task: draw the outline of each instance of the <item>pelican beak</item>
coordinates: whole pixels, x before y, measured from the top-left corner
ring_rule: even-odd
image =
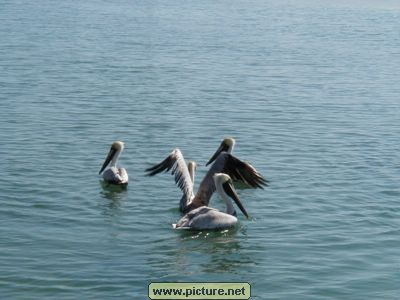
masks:
[[[100,175],[108,165],[113,158],[117,151],[118,150],[113,147],[112,146],[105,160],[99,173]]]
[[[223,141],[220,145],[219,147],[207,163],[206,166],[207,166],[215,160],[221,152],[228,151],[229,147],[229,145],[228,145]]]
[[[234,201],[239,208],[246,217],[247,218],[249,218],[249,216],[247,212],[243,206],[233,186],[233,184],[231,180],[227,181],[228,182],[223,183],[223,187],[227,195],[229,195]]]

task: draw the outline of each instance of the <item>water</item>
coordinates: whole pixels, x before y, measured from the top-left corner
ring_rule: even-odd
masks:
[[[312,1],[104,1],[45,1],[3,0],[0,5],[0,139],[1,171],[0,194],[0,293],[4,299],[145,299],[150,281],[246,281],[252,284],[252,299],[397,299],[400,291],[400,184],[400,111],[399,98],[400,35],[400,5],[393,1],[344,2]],[[175,147],[179,147],[187,159],[194,159],[202,166],[198,169],[197,182],[206,173],[205,163],[225,136],[234,136],[237,141],[235,155],[250,162],[272,182],[266,190],[243,189],[238,192],[252,218],[247,220],[240,216],[240,225],[235,230],[213,233],[179,233],[169,227],[181,216],[176,208],[181,193],[167,173],[152,178],[144,177],[144,169],[161,160]],[[126,148],[120,163],[127,168],[131,181],[126,191],[103,190],[97,175],[111,142],[119,139],[125,141]],[[216,196],[211,205],[222,208]]]

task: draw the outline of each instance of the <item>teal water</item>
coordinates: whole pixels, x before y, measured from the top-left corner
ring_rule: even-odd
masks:
[[[400,5],[394,1],[335,2],[321,1],[127,1],[48,1],[1,0],[0,9],[0,202],[0,294],[3,299],[145,299],[150,281],[246,281],[252,285],[252,299],[397,299],[400,292],[400,72]],[[251,216],[249,221],[240,216],[240,225],[234,230],[215,233],[180,233],[171,229],[171,224],[181,217],[177,209],[180,192],[170,175],[163,174],[153,178],[144,177],[144,169],[163,159],[174,147],[179,147],[187,158],[199,162],[197,183],[206,172],[205,163],[226,135],[237,139],[236,155],[252,164],[272,182],[266,190],[241,189],[238,193]],[[103,190],[97,175],[111,142],[123,139],[126,147],[120,162],[130,173],[130,183],[126,191]],[[213,197],[212,205],[221,208],[219,197]]]

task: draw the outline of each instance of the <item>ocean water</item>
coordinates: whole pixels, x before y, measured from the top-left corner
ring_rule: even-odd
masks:
[[[251,283],[253,299],[399,299],[400,286],[400,4],[395,1],[274,1],[144,1],[128,0],[48,1],[2,0],[0,4],[0,294],[3,299],[147,299],[147,286],[152,281],[243,281]],[[198,162],[197,184],[207,171],[205,164],[224,136],[233,136],[237,141],[235,155],[253,164],[271,183],[265,190],[239,189],[238,193],[252,218],[247,220],[240,214],[237,228],[221,232],[184,233],[175,231],[170,226],[181,217],[177,209],[180,192],[168,173],[146,178],[143,170],[163,159],[174,147],[179,147],[185,156]],[[124,140],[126,148],[119,162],[130,173],[130,183],[126,191],[103,189],[98,172],[113,140]],[[215,195],[210,204],[222,209],[221,201]]]

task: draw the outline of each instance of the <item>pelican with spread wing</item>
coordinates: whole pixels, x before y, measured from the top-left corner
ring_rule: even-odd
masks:
[[[191,177],[188,167],[180,150],[175,148],[162,162],[146,170],[148,176],[153,176],[164,171],[170,171],[175,177],[175,181],[183,193],[179,206],[181,211],[185,213],[202,206],[208,206],[210,199],[216,188],[213,176],[217,173],[224,173],[233,178],[239,178],[247,184],[255,188],[262,188],[267,185],[267,181],[255,168],[226,152],[219,153],[213,164],[200,184],[196,194],[194,194],[194,183]]]
[[[235,139],[234,139],[230,137],[225,137],[218,148],[207,163],[206,166],[207,166],[215,161],[221,153],[225,153],[232,154],[234,148],[236,143]],[[245,179],[241,178],[241,176],[235,176],[238,174],[230,174],[231,178],[235,182],[236,186],[239,186],[243,188],[252,188],[256,187],[252,185],[248,183]],[[255,171],[255,168],[247,162],[246,161],[246,165],[250,168],[253,168]],[[267,183],[267,181],[264,182]]]

